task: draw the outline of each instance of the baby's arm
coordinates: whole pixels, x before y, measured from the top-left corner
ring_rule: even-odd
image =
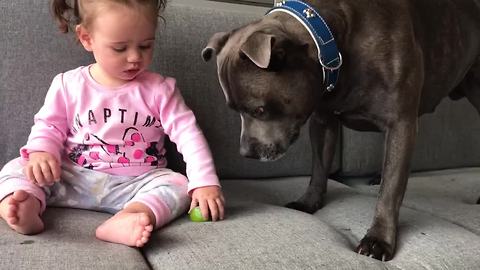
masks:
[[[37,114],[35,115],[34,122],[27,144],[20,150],[21,156],[28,161],[26,168],[26,172],[28,179],[42,185],[52,183],[60,177],[60,172],[59,168],[61,160],[60,154],[66,139],[67,130],[66,107],[63,86],[62,75],[57,75],[54,79],[47,94],[44,104]]]
[[[188,191],[192,198],[191,208],[199,205],[204,217],[211,215],[212,220],[223,219],[224,215],[224,200],[218,177],[216,173],[212,156],[207,142],[202,132],[198,126],[193,112],[187,107],[179,91],[176,87],[173,79],[170,78],[165,81],[166,88],[163,92],[164,96],[160,98],[161,107],[160,114],[160,118],[166,134],[169,135],[170,139],[177,144],[178,151],[183,154],[184,161],[186,162],[187,176],[189,180]]]

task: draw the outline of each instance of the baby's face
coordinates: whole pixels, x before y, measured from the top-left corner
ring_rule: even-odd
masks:
[[[91,39],[91,49],[98,65],[101,69],[103,76],[106,76],[110,85],[120,85],[134,78],[148,67],[152,59],[156,26],[156,22],[149,16],[141,12],[146,9],[138,8],[131,8],[117,4],[113,8],[105,9],[99,12],[92,25],[90,33]]]

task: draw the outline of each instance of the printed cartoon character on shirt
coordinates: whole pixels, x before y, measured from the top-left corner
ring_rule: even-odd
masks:
[[[123,145],[115,145],[109,144],[94,134],[86,134],[84,137],[84,143],[73,148],[69,154],[69,158],[76,163],[86,168],[92,169],[99,166],[104,167],[108,164],[110,168],[130,166],[132,165],[141,166],[159,166],[159,161],[164,159],[165,150],[159,151],[157,147],[159,142],[146,142],[142,134],[134,127],[130,127],[125,130],[122,137]]]

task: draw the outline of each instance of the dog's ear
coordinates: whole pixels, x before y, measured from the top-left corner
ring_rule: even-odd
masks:
[[[230,37],[230,33],[224,32],[218,32],[220,33],[215,33],[210,39],[208,42],[207,46],[202,50],[202,57],[204,61],[209,61],[211,58],[213,53],[217,54],[218,55],[226,43],[229,37]]]
[[[283,35],[278,33],[272,34],[261,32],[254,32],[247,39],[244,44],[242,44],[240,48],[241,52],[245,54],[249,59],[259,67],[264,69],[268,68],[273,70],[277,70],[283,65],[287,49],[290,43],[291,43],[287,37]]]
[[[241,45],[240,50],[254,63],[259,67],[264,69],[268,67],[270,63],[272,50],[272,46],[274,41],[274,35],[268,34],[261,32],[254,32],[247,38],[245,42]]]

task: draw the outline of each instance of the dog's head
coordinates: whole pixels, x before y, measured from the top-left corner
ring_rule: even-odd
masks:
[[[203,59],[207,61],[216,53],[218,77],[228,105],[240,114],[242,125],[240,143],[240,153],[244,156],[265,161],[275,160],[281,157],[298,137],[301,127],[312,113],[319,90],[314,88],[320,86],[321,80],[320,71],[314,57],[309,56],[310,46],[284,31],[281,24],[262,20],[228,33],[217,33],[212,36],[202,54]]]

